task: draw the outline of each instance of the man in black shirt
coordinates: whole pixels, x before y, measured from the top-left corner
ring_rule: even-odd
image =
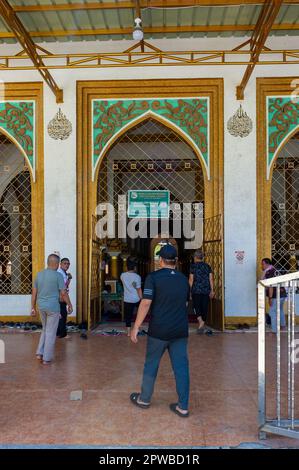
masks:
[[[150,405],[160,361],[167,348],[175,377],[178,396],[178,402],[170,405],[170,410],[182,417],[188,417],[189,387],[189,368],[187,348],[188,334],[188,324],[187,303],[189,296],[189,287],[187,278],[175,269],[177,258],[176,248],[169,244],[164,246],[159,253],[161,270],[150,273],[146,278],[142,300],[138,310],[136,321],[131,333],[131,340],[136,344],[138,331],[150,309],[151,314],[149,324],[147,348],[141,393],[132,393],[130,399],[136,405],[142,408],[148,408]]]

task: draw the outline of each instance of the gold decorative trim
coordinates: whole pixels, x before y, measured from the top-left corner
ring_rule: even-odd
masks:
[[[3,322],[29,322],[40,323],[39,319],[34,319],[30,316],[26,316],[22,315],[20,316],[6,315],[2,316],[1,314],[0,319],[0,321]],[[3,334],[2,330],[1,333],[2,334]]]
[[[17,100],[21,101],[28,100],[35,100],[35,125],[36,133],[35,137],[36,153],[36,163],[35,182],[30,171],[31,180],[32,194],[32,261],[33,279],[37,272],[44,268],[44,177],[44,147],[43,107],[43,82],[11,82],[9,83],[4,83],[4,88],[3,92],[6,100]],[[0,316],[1,321],[27,321],[31,317],[19,316]]]
[[[230,325],[235,325],[247,323],[250,326],[257,326],[258,322],[258,320],[257,316],[245,317],[239,317],[241,316],[236,317],[232,316],[227,316],[229,317],[225,317],[225,327],[226,327]],[[297,315],[295,320],[296,325],[299,325],[299,318]],[[288,317],[286,314],[286,321]]]
[[[96,194],[97,178],[92,182],[92,167],[91,163],[92,147],[92,99],[175,97],[209,97],[210,103],[210,134],[211,176],[210,181],[205,177],[205,217],[209,218],[223,213],[223,150],[224,146],[223,137],[223,78],[217,79],[172,79],[96,81],[77,81],[77,255],[77,310],[78,321],[87,320],[88,302],[89,247],[91,235],[91,218],[96,206]]]
[[[229,317],[225,317],[225,327],[227,327],[229,325],[235,325],[247,323],[249,326],[256,326],[257,324],[257,317],[255,316],[246,317],[242,316],[227,316]]]
[[[93,177],[103,156],[107,154],[108,146],[111,147],[124,133],[128,131],[136,124],[143,121],[148,118],[152,118],[160,122],[167,127],[171,128],[174,132],[182,137],[194,150],[202,164],[203,171],[207,171],[208,179],[210,175],[209,117],[209,98],[203,97],[196,98],[180,97],[174,97],[172,96],[165,99],[160,97],[150,98],[143,97],[139,99],[134,98],[117,100],[94,100],[93,107],[94,128],[93,129],[93,150],[94,154],[92,159],[93,169]],[[96,135],[96,130],[98,130],[98,119],[104,127],[101,134]],[[113,135],[111,131],[112,127],[115,130]],[[185,114],[185,119],[182,119],[182,114]],[[96,143],[99,138],[100,136],[100,141]],[[176,112],[179,107],[180,111]]]
[[[12,135],[5,129],[0,125],[0,133],[7,137],[7,139],[13,143],[24,157],[25,160],[29,171],[31,176],[31,181],[35,181],[35,171],[33,166],[28,157],[28,156],[23,148],[13,135]],[[9,166],[4,166],[4,171],[7,172],[10,170]]]
[[[272,177],[275,161],[279,154],[279,151],[276,155],[270,170],[269,179],[267,179],[267,96],[287,96],[292,94],[294,90],[291,86],[292,81],[297,78],[295,77],[257,78],[256,85],[257,117],[257,182],[257,253],[257,278],[260,278],[260,260],[264,257],[271,257],[272,246],[271,207],[271,195]],[[280,148],[280,152],[287,143],[293,134],[292,131]]]

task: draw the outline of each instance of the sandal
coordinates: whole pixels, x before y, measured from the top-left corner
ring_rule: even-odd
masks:
[[[208,336],[212,336],[213,335],[213,331],[211,329],[207,329],[205,332],[206,335]]]
[[[42,361],[42,364],[45,365],[51,365],[52,363],[52,361]]]
[[[185,418],[189,417],[189,412],[185,413],[180,412],[177,408],[178,404],[179,403],[174,403],[169,405],[170,410],[179,416],[183,418]]]
[[[197,334],[200,335],[204,334],[205,332],[205,327],[202,327],[197,329]]]
[[[143,404],[138,402],[139,396],[140,398],[140,393],[133,393],[130,395],[130,399],[133,404],[139,407],[144,409],[148,409],[150,406],[150,404]]]
[[[36,356],[37,360],[42,362],[43,360],[43,355],[39,355],[37,354]]]

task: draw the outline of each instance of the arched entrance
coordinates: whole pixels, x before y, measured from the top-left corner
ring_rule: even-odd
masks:
[[[275,265],[281,274],[298,270],[299,250],[299,131],[297,131],[287,142],[279,152],[273,165],[271,195],[271,216],[272,238],[272,257]]]
[[[100,321],[104,312],[106,320],[109,312],[105,312],[105,304],[99,295],[101,291],[106,292],[106,285],[113,288],[111,299],[115,301],[113,306],[119,302],[119,313],[116,307],[111,310],[113,319],[121,319],[120,274],[125,268],[125,261],[129,256],[136,259],[138,270],[144,281],[147,274],[156,267],[155,251],[153,247],[157,241],[164,242],[168,240],[177,247],[179,259],[178,268],[188,277],[193,250],[204,246],[203,236],[192,244],[188,238],[187,216],[184,210],[188,207],[191,212],[190,230],[195,228],[196,209],[202,206],[202,217],[204,217],[205,185],[205,178],[200,159],[189,144],[173,129],[153,117],[148,117],[124,132],[113,144],[102,159],[96,174],[97,194],[97,207],[101,209],[109,204],[114,208],[115,216],[114,234],[94,243],[92,267],[91,273],[95,284],[92,292],[99,291],[91,309],[90,325],[94,325]],[[170,212],[169,220],[157,219],[153,224],[153,219],[147,219],[142,230],[142,219],[138,224],[138,236],[133,236],[128,228],[134,219],[126,217],[126,232],[120,231],[121,217],[119,209],[119,197],[126,206],[125,215],[129,204],[128,194],[133,191],[168,192],[171,206],[180,208],[180,218],[176,221],[176,213]],[[220,292],[222,273],[221,269],[222,251],[216,253],[215,249],[221,240],[207,240],[207,261],[217,268],[215,275],[218,292]],[[209,220],[207,238],[216,233],[217,220]],[[215,311],[211,319],[215,326],[219,326],[219,320]],[[95,267],[100,264],[101,268],[99,273]],[[220,295],[214,305],[221,300]],[[218,308],[218,317],[222,315]],[[101,257],[102,250],[106,255]],[[104,299],[109,298],[104,294]]]
[[[21,294],[30,294],[32,285],[32,227],[31,214],[32,210],[31,205],[31,175],[25,158],[23,154],[15,144],[4,134],[0,132],[0,295]]]
[[[77,299],[78,321],[86,321],[90,318],[91,302],[93,311],[97,314],[98,295],[100,278],[99,259],[102,247],[94,235],[96,209],[98,201],[98,176],[105,171],[105,160],[116,143],[133,127],[149,118],[153,118],[179,135],[192,150],[198,161],[203,160],[202,170],[204,187],[205,217],[209,219],[209,223],[205,223],[205,233],[204,244],[208,260],[220,274],[218,283],[219,327],[223,327],[223,284],[222,280],[223,264],[222,234],[223,196],[223,79],[164,79],[162,80],[121,80],[79,81],[77,88],[77,123],[78,135],[77,158]],[[119,256],[113,256],[113,270],[116,266]],[[169,104],[170,100],[172,113],[169,114]],[[189,128],[188,132],[184,131],[184,126]],[[184,135],[189,133],[194,139]],[[143,113],[150,108],[151,112]],[[116,254],[119,247],[115,246]],[[160,185],[155,189],[161,189]]]
[[[169,191],[170,204],[179,204],[183,209],[183,204],[204,203],[204,178],[201,163],[191,147],[187,144],[183,138],[170,128],[155,119],[151,118],[141,122],[124,133],[114,144],[106,154],[98,170],[97,185],[97,205],[111,203],[117,212],[118,202],[120,196],[126,197],[129,191],[136,190]],[[145,227],[146,237],[142,236],[121,238],[117,236],[118,231],[118,214],[116,213],[116,224],[115,228],[116,236],[111,240],[107,240],[107,249],[111,251],[127,252],[139,258],[141,264],[150,266],[152,260],[149,257],[149,243],[152,238],[157,236],[162,231],[163,225],[162,220],[157,221],[156,233],[151,234],[150,226]],[[174,225],[173,215],[170,214],[169,237],[173,236]],[[184,237],[177,240],[179,251],[183,253]]]
[[[273,78],[257,78],[257,216],[257,279],[261,277],[260,266],[261,259],[265,257],[273,258],[281,272],[295,269],[294,256],[294,234],[288,221],[294,220],[295,211],[294,200],[297,191],[295,180],[298,176],[296,167],[297,156],[296,143],[299,130],[298,123],[298,103],[293,100],[292,77],[277,77]]]

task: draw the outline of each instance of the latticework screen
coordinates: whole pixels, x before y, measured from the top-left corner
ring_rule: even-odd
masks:
[[[285,146],[281,151],[274,165],[272,184],[272,199],[271,203],[272,209],[272,257],[275,265],[281,274],[296,270],[298,265],[299,253],[299,133],[297,133]]]
[[[201,164],[192,149],[182,137],[161,123],[153,119],[149,119],[137,125],[121,137],[112,148],[100,167],[98,178],[98,204],[109,202],[114,205],[117,215],[117,205],[119,195],[127,196],[128,190],[170,190],[170,203],[180,203],[182,208],[182,203],[204,202],[204,182]],[[144,254],[145,246],[139,244],[137,249],[135,244],[128,239],[129,249]],[[170,233],[172,228],[170,221]]]
[[[32,241],[31,218],[31,180],[29,171],[22,154],[12,142],[5,135],[0,134],[0,294],[30,294],[32,285]]]
[[[102,162],[98,176],[98,204],[110,203],[114,206],[117,219],[118,195],[127,196],[128,190],[168,190],[170,194],[170,202],[179,204],[182,209],[184,203],[192,203],[191,220],[194,221],[195,212],[193,212],[194,203],[204,203],[204,179],[201,163],[193,150],[179,134],[154,119],[148,119],[135,126],[127,132],[116,142]],[[210,315],[211,321],[221,329],[223,324],[222,315],[222,223],[220,216],[204,221],[204,247],[206,251],[207,259],[213,269],[215,280],[215,289],[216,295]],[[150,236],[146,239],[133,240],[127,237],[126,242],[126,252],[134,255],[147,266],[146,272],[138,271],[145,275],[151,268],[149,261]],[[185,274],[189,274],[192,250],[185,249],[183,229],[181,238],[175,237],[178,246],[180,267]],[[98,270],[99,258],[95,244],[93,244],[91,260],[92,292],[94,286],[98,286]],[[111,246],[115,251],[122,250],[123,245],[117,244],[117,240]],[[173,218],[169,224],[169,237],[173,236],[172,228]],[[109,251],[109,240],[104,240],[103,244],[107,246]],[[115,237],[117,239],[117,227]]]
[[[222,246],[223,241],[222,238],[222,219],[221,215],[219,215],[214,217],[206,219],[204,222],[204,246],[205,260],[211,267],[213,271],[214,275],[214,287],[215,295],[217,299],[222,299],[222,287],[223,282],[222,277],[222,265],[223,261]]]

